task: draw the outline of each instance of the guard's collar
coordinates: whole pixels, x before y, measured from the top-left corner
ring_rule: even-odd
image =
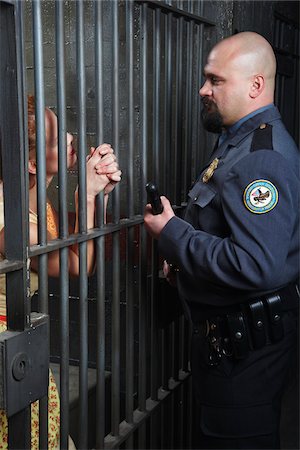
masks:
[[[228,137],[226,141],[228,145],[232,146],[236,146],[244,137],[252,132],[256,129],[263,123],[269,123],[273,121],[281,118],[278,108],[274,104],[272,107],[257,114],[242,123],[240,127],[232,134],[228,133]]]

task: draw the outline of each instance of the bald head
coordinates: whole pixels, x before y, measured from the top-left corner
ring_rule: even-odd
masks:
[[[212,124],[218,117],[218,123],[225,127],[229,127],[245,116],[269,104],[273,103],[274,97],[276,66],[275,56],[272,48],[268,41],[259,34],[252,32],[243,32],[220,41],[209,53],[207,63],[204,68],[205,83],[200,90],[200,95],[204,98],[205,114],[208,118],[207,123],[213,118]],[[210,132],[214,128],[209,124]]]
[[[242,32],[224,39],[217,44],[213,49],[209,57],[214,57],[214,55],[222,53],[228,62],[230,62],[232,68],[242,71],[249,77],[259,74],[263,76],[266,82],[265,87],[269,94],[274,92],[276,69],[276,61],[273,49],[269,42],[262,36],[254,32]]]

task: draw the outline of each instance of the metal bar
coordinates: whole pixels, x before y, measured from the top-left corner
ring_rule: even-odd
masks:
[[[192,81],[193,45],[193,30],[194,22],[192,21],[187,23],[186,52],[186,81],[185,104],[185,128],[184,151],[185,155],[184,160],[184,164],[185,168],[183,176],[183,185],[182,187],[185,193],[191,184],[192,151],[192,125],[191,121],[192,95],[192,89],[193,85]]]
[[[172,344],[173,346],[171,351],[172,355],[172,375],[175,381],[177,381],[179,376],[180,363],[180,359],[182,355],[181,352],[182,352],[182,348],[180,345],[179,337],[180,335],[180,329],[178,321],[180,322],[180,318],[173,322],[172,325]]]
[[[18,270],[23,268],[23,262],[21,261],[11,261],[5,260],[0,262],[0,274],[3,274],[14,271],[18,271]]]
[[[196,35],[196,41],[197,49],[195,65],[196,65],[196,78],[198,85],[198,89],[200,89],[202,82],[202,75],[203,69],[202,71],[203,59],[203,47],[202,43],[203,37],[203,24],[197,26]],[[196,154],[195,159],[194,172],[193,177],[195,182],[200,171],[201,163],[199,146],[199,142],[203,142],[201,138],[204,133],[202,127],[197,127],[195,145]],[[200,106],[201,100],[199,94],[195,95],[196,109],[195,107],[196,115],[196,123],[199,124],[200,122]],[[203,2],[201,2],[201,8],[203,8]]]
[[[133,36],[134,32],[133,27],[133,5],[132,0],[128,0],[126,3],[126,29],[127,57],[128,94],[128,128],[129,132],[128,141],[128,155],[127,162],[128,160],[127,173],[127,188],[128,210],[128,217],[131,218],[134,214],[134,188],[133,184],[134,176],[133,166],[134,162],[134,95],[134,76],[133,71],[134,63]]]
[[[173,165],[172,162],[173,158],[172,157],[171,145],[172,139],[172,73],[172,26],[173,14],[171,13],[165,17],[165,80],[166,78],[165,87],[165,135],[164,152],[165,170],[165,174],[163,188],[163,192],[169,197],[171,196],[172,170]]]
[[[68,246],[78,243],[86,242],[87,241],[98,237],[107,235],[118,231],[126,229],[134,225],[137,225],[143,223],[143,216],[136,216],[132,219],[121,219],[119,223],[106,225],[99,229],[94,229],[89,231],[83,235],[69,235],[71,236],[63,241],[58,239],[50,241],[47,245],[43,246],[36,245],[32,246],[29,256],[31,257],[36,256],[45,252],[49,252]]]
[[[160,143],[159,139],[160,123],[160,83],[161,79],[160,72],[160,60],[161,56],[160,45],[161,34],[160,29],[160,10],[156,9],[154,12],[153,19],[154,20],[153,25],[154,38],[153,47],[153,65],[154,69],[153,78],[153,153],[154,160],[153,165],[154,171],[153,178],[156,183],[160,182],[159,181],[160,155]]]
[[[187,382],[187,416],[186,420],[187,424],[187,428],[186,437],[187,435],[186,444],[186,448],[192,448],[192,429],[193,409],[193,399],[192,382],[192,378],[190,377]]]
[[[120,410],[120,296],[120,255],[119,251],[120,241],[120,237],[118,231],[112,235],[113,259],[113,276],[112,309],[112,418],[112,433],[115,437],[119,435]],[[113,35],[112,40],[113,64],[112,83],[113,96],[112,103],[113,110],[112,114],[113,120],[113,146],[118,157],[119,139],[119,110],[120,106],[119,101],[119,29],[118,2],[112,2],[112,30]],[[117,186],[113,194],[113,219],[114,223],[118,223],[120,216],[120,211],[119,190]]]
[[[68,235],[67,191],[67,167],[66,150],[67,146],[66,109],[66,103],[65,94],[66,90],[65,81],[65,51],[64,44],[65,40],[64,25],[64,3],[58,0],[56,0],[55,7],[56,41],[56,59],[57,101],[58,129],[59,169],[58,177],[59,183],[59,230],[60,238],[66,239]],[[65,247],[60,249],[60,275],[59,279],[60,299],[60,352],[61,356],[60,369],[60,446],[63,450],[68,448],[69,423],[69,301],[68,248]]]
[[[96,299],[97,303],[97,357],[96,361],[97,373],[96,400],[96,449],[104,449],[105,425],[105,345],[105,292],[105,239],[103,235],[95,239],[96,251],[96,263],[97,295]],[[95,78],[96,100],[96,135],[98,144],[104,141],[103,120],[104,115],[103,68],[103,50],[102,46],[103,38],[103,30],[102,1],[94,1],[95,31]],[[97,219],[97,226],[102,228],[104,221],[104,198],[102,192],[96,197]]]
[[[59,181],[59,234],[60,238],[64,239],[68,237],[68,217],[67,194],[67,154],[66,150],[67,146],[67,135],[66,112],[66,101],[65,94],[66,90],[65,77],[65,49],[64,45],[65,41],[64,22],[64,6],[63,2],[56,0],[55,4],[56,20],[56,77],[57,99],[58,134],[59,164],[58,183]]]
[[[139,260],[140,269],[139,272],[139,348],[138,365],[139,369],[138,392],[138,401],[139,409],[143,414],[146,410],[146,400],[147,362],[146,357],[147,351],[147,310],[146,306],[147,298],[147,235],[144,227],[140,225]],[[140,36],[141,58],[141,124],[142,128],[141,145],[141,202],[140,209],[143,211],[146,200],[145,186],[147,178],[147,161],[148,139],[148,124],[147,101],[148,67],[147,63],[148,47],[148,38],[147,15],[148,9],[146,4],[142,4],[140,8],[140,26],[141,32]],[[139,427],[138,438],[138,448],[146,448],[146,425]]]
[[[192,14],[186,11],[170,6],[165,3],[160,2],[162,1],[148,0],[135,0],[139,3],[147,3],[149,7],[155,9],[159,9],[164,13],[171,13],[176,17],[181,17],[187,20],[194,20],[196,24],[197,23],[203,23],[208,26],[216,26],[215,22],[212,21],[200,16]]]
[[[159,179],[159,136],[160,112],[160,10],[158,9],[154,11],[153,18],[153,30],[154,34],[153,41],[153,63],[154,69],[153,78],[153,156],[154,160],[153,164],[154,170],[153,179],[157,182]],[[157,242],[153,240],[152,243],[151,280],[151,358],[151,397],[153,400],[157,400],[158,378],[158,363],[157,359],[158,339],[157,316],[157,297],[158,255]]]
[[[160,19],[161,13],[160,9],[155,9],[153,16],[153,103],[153,167],[154,171],[153,178],[158,185],[160,179],[159,175],[160,167],[160,141],[159,137],[160,127],[160,84],[161,78],[160,74],[161,66],[160,61],[161,55],[160,48],[161,42]],[[150,345],[151,351],[150,386],[151,399],[156,401],[158,397],[159,380],[158,376],[159,364],[159,359],[157,354],[158,350],[157,298],[158,280],[158,249],[157,242],[152,239],[151,284],[151,341]],[[158,426],[157,417],[151,416],[150,425],[151,429],[150,434],[150,447],[155,449],[158,444]]]
[[[126,335],[126,411],[125,415],[127,423],[133,423],[134,375],[134,321],[133,310],[134,288],[133,280],[134,236],[134,229],[132,226],[128,231],[126,243]],[[128,146],[128,168],[127,166],[128,186],[127,194],[128,202],[128,216],[132,217],[134,213],[133,182],[134,176],[133,171],[134,153],[133,155],[134,143],[134,114],[133,91],[134,87],[133,66],[133,6],[132,1],[126,1],[126,28],[127,56],[128,92],[128,127],[129,131]],[[133,449],[133,434],[126,440],[126,448]]]
[[[174,187],[174,193],[175,203],[179,205],[181,204],[181,197],[182,175],[181,167],[182,161],[182,104],[183,98],[182,75],[182,67],[183,51],[182,47],[183,35],[183,18],[179,18],[177,22],[176,37],[176,89],[175,112],[176,121],[175,126],[175,146],[174,151],[175,167],[174,167],[176,183]]]
[[[128,438],[128,436],[141,427],[147,420],[151,418],[156,411],[161,407],[162,403],[168,400],[170,396],[174,395],[174,394],[182,384],[187,382],[188,378],[190,377],[190,373],[181,372],[180,377],[180,381],[176,383],[175,382],[170,385],[170,390],[166,391],[159,389],[158,393],[158,397],[157,402],[150,398],[147,399],[146,404],[146,408],[143,412],[138,409],[134,410],[134,417],[133,424],[129,424],[125,421],[120,422],[120,428],[119,435],[115,436],[110,433],[105,438],[105,449],[115,449],[119,448],[122,443]]]
[[[47,234],[46,203],[47,199],[46,190],[47,186],[46,173],[45,142],[46,137],[45,132],[45,104],[44,100],[43,47],[41,4],[41,0],[32,0],[32,7],[33,29],[34,59],[35,91],[35,109],[36,131],[36,148],[37,170],[37,201],[38,223],[38,237],[39,243],[43,245],[47,243]],[[46,253],[39,257],[38,269],[39,277],[39,311],[48,313],[48,272],[47,265],[48,259]]]
[[[166,390],[168,390],[168,383],[170,374],[169,373],[169,354],[170,347],[169,334],[169,330],[170,329],[166,328],[162,330],[162,382],[162,388]]]
[[[5,250],[7,259],[21,260],[23,264],[19,271],[6,274],[7,308],[7,320],[8,328],[12,330],[24,330],[28,318],[26,304],[27,297],[26,250],[28,243],[28,230],[27,226],[28,208],[28,193],[23,190],[28,188],[28,183],[25,179],[25,167],[27,167],[27,148],[25,142],[24,94],[25,78],[23,60],[23,7],[19,4],[11,4],[0,2],[0,41],[5,43],[2,47],[0,62],[0,76],[1,80],[0,93],[0,119],[2,159],[2,170],[4,186],[4,194],[5,222],[10,225],[5,227]],[[25,448],[30,449],[30,408],[28,407],[8,419],[8,445],[10,449]],[[11,152],[12,148],[19,151]]]
[[[87,230],[87,218],[86,213],[87,209],[86,192],[86,94],[84,54],[84,2],[81,0],[76,1],[76,54],[77,70],[78,124],[78,157],[79,179],[79,231],[84,234]],[[79,379],[79,400],[80,404],[79,413],[79,448],[82,449],[88,448],[88,303],[87,298],[88,294],[87,273],[87,242],[79,243],[79,299],[80,321],[80,356]]]

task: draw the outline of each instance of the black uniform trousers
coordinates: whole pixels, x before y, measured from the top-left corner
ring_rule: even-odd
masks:
[[[284,328],[284,337],[280,342],[267,345],[261,349],[251,351],[245,359],[236,360],[223,355],[218,366],[208,366],[207,361],[207,338],[200,334],[193,334],[192,341],[191,357],[194,407],[193,412],[193,449],[280,449],[279,427],[280,419],[281,403],[284,385],[291,359],[295,357],[297,344],[297,319],[298,313],[294,311],[289,311],[284,314],[283,320]]]

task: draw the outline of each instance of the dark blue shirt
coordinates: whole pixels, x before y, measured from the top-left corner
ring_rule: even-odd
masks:
[[[162,230],[159,240],[159,249],[169,263],[173,263],[179,268],[178,277],[178,286],[181,297],[185,300],[195,315],[202,305],[219,306],[238,303],[250,297],[277,289],[298,278],[299,266],[299,150],[283,124],[279,112],[274,105],[244,120],[235,132],[215,150],[210,162],[218,157],[219,163],[210,179],[206,183],[201,180],[209,163],[189,193],[189,199],[184,218],[173,217]],[[263,124],[270,124],[272,128],[272,149],[266,148],[250,151],[254,132]]]

